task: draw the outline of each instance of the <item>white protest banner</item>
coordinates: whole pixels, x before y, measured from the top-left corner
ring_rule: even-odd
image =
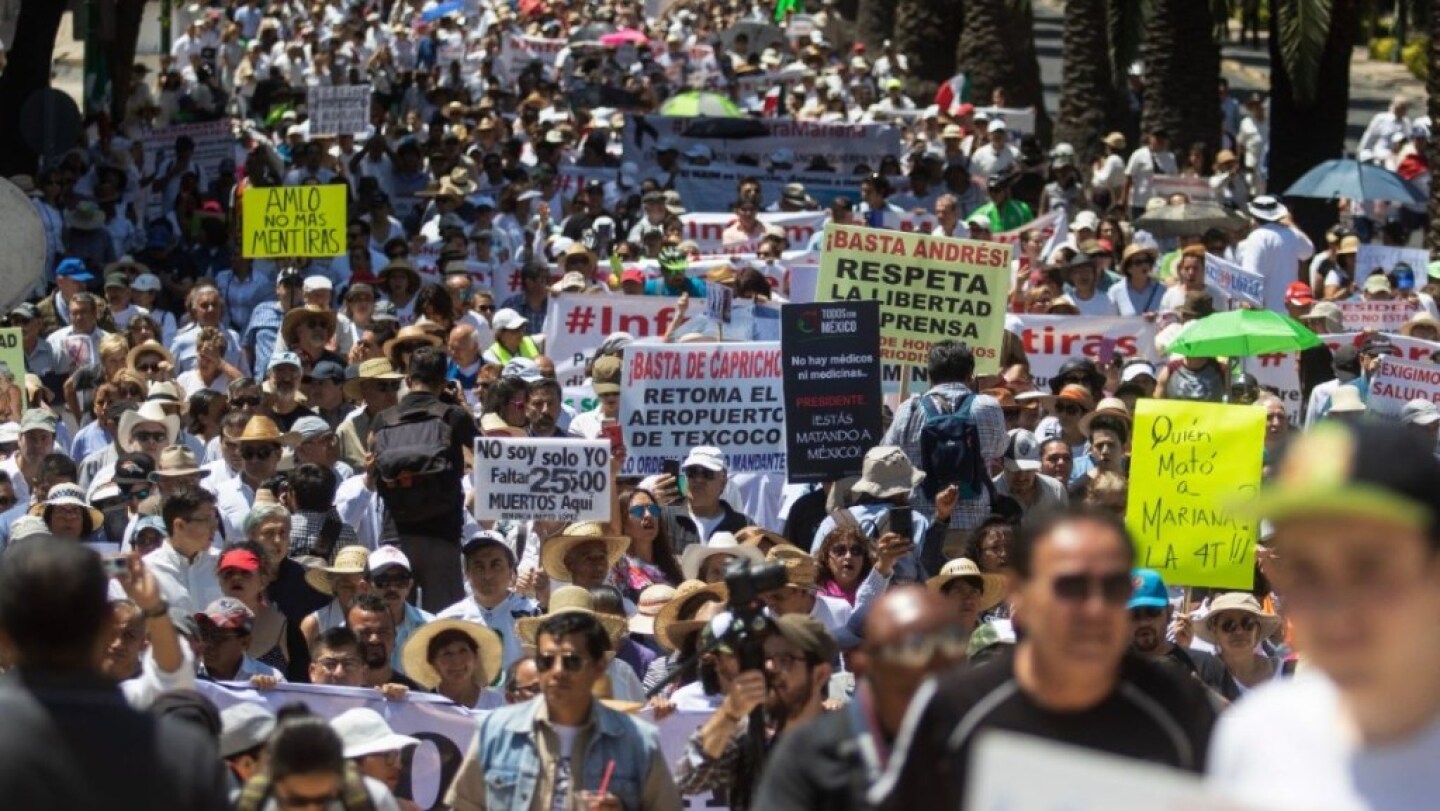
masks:
[[[1365,331],[1386,332],[1398,330],[1402,326],[1413,316],[1417,308],[1413,302],[1402,300],[1385,300],[1381,301],[1343,301],[1337,302],[1342,314],[1342,324],[1347,331]]]
[[[506,81],[513,81],[533,62],[538,61],[543,67],[543,72],[546,77],[551,79],[555,78],[555,63],[557,55],[568,44],[566,39],[529,36],[507,31],[501,35],[500,57],[495,67],[497,76]]]
[[[1175,194],[1183,194],[1191,201],[1216,201],[1216,195],[1207,178],[1164,175],[1157,175],[1152,178],[1152,189],[1155,196],[1165,198]]]
[[[174,157],[177,139],[188,136],[194,144],[193,162],[204,175],[204,183],[208,184],[216,178],[220,161],[227,159],[236,160],[237,142],[228,120],[175,125],[146,132],[142,137],[145,155],[145,163],[141,174],[154,174],[165,168]],[[159,211],[163,195],[151,194],[146,217],[160,217],[169,212]]]
[[[1427,362],[1419,363],[1386,356],[1381,359],[1380,367],[1370,383],[1367,407],[1369,411],[1384,416],[1398,418],[1406,403],[1414,399],[1428,400],[1440,406],[1440,367]]]
[[[1382,333],[1382,335],[1400,350],[1402,359],[1413,361],[1428,361],[1434,352],[1440,352],[1440,342],[1435,342],[1403,336],[1396,333]],[[1356,332],[1321,335],[1320,339],[1334,352],[1344,345],[1351,345],[1359,348],[1369,336]]]
[[[1244,358],[1244,371],[1254,376],[1258,384],[1263,388],[1275,389],[1284,404],[1289,422],[1297,428],[1301,425],[1303,406],[1303,390],[1300,382],[1297,353],[1274,353]]]
[[[737,220],[735,215],[727,213],[692,212],[681,215],[684,239],[695,242],[702,254],[710,255],[755,253],[761,240],[724,240],[724,230]],[[818,231],[822,230],[829,213],[825,211],[802,211],[798,212],[760,212],[756,218],[763,224],[784,228],[789,245],[804,247]]]
[[[781,349],[778,341],[741,343],[633,344],[625,351],[620,413],[627,452],[626,471],[638,475],[658,474],[666,460],[683,458],[694,446],[717,446],[728,455],[730,472],[784,473],[785,468]]]
[[[837,197],[859,198],[859,177],[820,171],[805,171],[798,163],[796,170],[777,175],[753,166],[712,164],[708,166],[693,166],[682,169],[674,175],[674,189],[678,192],[689,209],[704,212],[725,212],[730,208],[738,181],[742,178],[755,177],[761,185],[762,199],[773,200],[780,198],[786,183],[803,183],[807,194],[821,206],[827,206]]]
[[[682,153],[693,145],[702,144],[714,150],[714,163],[735,163],[740,156],[758,160],[780,149],[790,149],[795,155],[795,168],[807,167],[816,158],[820,158],[840,176],[851,176],[858,165],[876,166],[884,156],[901,153],[900,127],[882,124],[834,123],[776,118],[746,120],[743,126],[764,128],[764,135],[742,129],[738,120],[700,117],[678,117],[654,115],[626,115],[623,159],[641,166],[654,165],[656,145],[667,138]],[[688,194],[678,187],[688,206],[695,205]],[[732,183],[724,203],[733,198],[734,187]],[[703,206],[711,210],[723,210],[726,205]],[[795,182],[807,182],[797,176]],[[751,166],[747,174],[756,173]]]
[[[1264,291],[1265,279],[1263,275],[1245,269],[1233,263],[1208,253],[1205,256],[1205,272],[1206,280],[1217,287],[1233,300],[1249,303],[1257,307],[1264,307]]]
[[[698,728],[713,715],[713,711],[705,710],[680,709],[660,720],[656,719],[649,708],[637,712],[636,717],[655,725],[665,762],[674,765],[684,757],[689,739]],[[722,788],[703,794],[683,795],[681,811],[721,811],[730,807],[726,790]]]
[[[585,362],[612,332],[625,332],[638,340],[664,336],[674,318],[677,298],[657,296],[629,296],[565,293],[550,296],[545,324],[545,353],[555,361],[557,378],[563,387],[579,387],[586,378]]]
[[[1020,108],[1006,108],[990,106],[985,107],[976,107],[975,114],[978,118],[982,113],[992,121],[999,119],[1003,120],[1010,135],[1011,140],[1018,141],[1021,136],[1035,132],[1036,114],[1034,107]]]
[[[1423,248],[1410,248],[1369,244],[1361,244],[1356,254],[1355,275],[1358,280],[1363,280],[1377,270],[1390,274],[1398,265],[1404,265],[1413,271],[1418,287],[1424,284],[1430,259],[1428,251]]]
[[[314,137],[320,135],[346,135],[363,133],[370,124],[371,88],[369,84],[357,85],[319,86],[309,87],[307,102],[309,136]]]
[[[482,521],[514,521],[537,520],[567,522],[587,521],[610,522],[611,516],[610,447],[608,441],[562,438],[482,438],[475,439],[473,475],[476,519]]]
[[[292,684],[282,684],[270,690],[256,690],[243,683],[219,683],[199,681],[196,688],[221,709],[243,702],[266,705],[272,712],[292,703],[302,703],[322,718],[331,719],[350,709],[363,707],[377,711],[396,733],[419,738],[422,743],[405,751],[403,755],[401,781],[395,792],[397,797],[413,800],[422,808],[439,807],[475,735],[478,724],[474,712],[460,707],[440,696],[413,691],[402,701],[387,701],[375,689]]]
[[[931,234],[940,223],[933,213],[884,211],[882,225],[886,229],[925,234]]]

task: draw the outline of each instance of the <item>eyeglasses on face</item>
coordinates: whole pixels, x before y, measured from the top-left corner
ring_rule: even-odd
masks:
[[[357,657],[351,656],[331,656],[316,660],[316,663],[323,669],[331,672],[343,669],[352,670],[360,668],[362,664],[361,660]]]
[[[575,653],[558,654],[540,654],[535,657],[538,670],[543,673],[552,671],[558,661],[564,671],[571,672],[578,672],[582,667],[585,660],[579,655]]]
[[[238,408],[249,408],[258,407],[261,401],[261,396],[242,396],[240,397],[234,397],[230,399],[230,404]]]
[[[136,431],[131,434],[132,439],[141,443],[160,443],[166,441],[167,437],[167,433],[162,431],[158,432],[142,431]]]
[[[848,544],[839,544],[832,547],[829,551],[830,555],[838,558],[853,557],[863,558],[866,554],[866,548],[857,544],[852,545]]]
[[[763,660],[767,666],[772,665],[776,671],[786,671],[792,668],[796,663],[802,663],[806,661],[806,657],[802,655],[797,655],[786,653],[771,655],[766,655]]]
[[[636,519],[642,519],[647,516],[658,518],[661,514],[661,509],[658,505],[652,504],[647,505],[634,505],[629,508],[629,514]]]
[[[1098,592],[1106,603],[1116,605],[1128,602],[1132,593],[1132,587],[1128,570],[1102,575],[1073,574],[1057,576],[1052,582],[1053,593],[1059,599],[1071,602],[1082,602]]]
[[[718,478],[720,474],[716,471],[697,466],[691,466],[683,469],[683,472],[687,479],[694,480],[710,481]]]
[[[1217,622],[1216,625],[1222,633],[1227,634],[1233,633],[1237,630],[1248,632],[1252,631],[1258,627],[1258,621],[1254,618],[1248,615],[1237,618],[1230,618]]]
[[[142,363],[135,366],[136,370],[143,373],[153,373],[159,370],[159,363]]]
[[[241,455],[244,460],[267,460],[274,456],[278,448],[271,445],[262,445],[260,446],[242,446],[241,451]]]
[[[395,588],[402,587],[409,584],[413,578],[408,574],[395,574],[373,578],[371,582],[375,586],[379,588]]]

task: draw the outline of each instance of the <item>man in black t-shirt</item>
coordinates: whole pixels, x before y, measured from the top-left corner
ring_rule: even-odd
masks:
[[[1024,530],[1011,557],[1018,583],[1011,599],[1021,639],[1012,655],[972,670],[959,670],[925,683],[912,700],[888,767],[871,789],[871,802],[887,809],[958,809],[964,799],[975,737],[987,730],[998,729],[1196,772],[1202,771],[1216,710],[1200,684],[1149,661],[1126,654],[1132,635],[1126,605],[1131,596],[1134,547],[1122,523],[1112,514],[1071,508]]]

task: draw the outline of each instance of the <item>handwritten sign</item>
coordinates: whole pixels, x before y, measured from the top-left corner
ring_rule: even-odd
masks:
[[[1219,288],[1233,301],[1241,301],[1260,308],[1264,308],[1264,295],[1265,279],[1263,275],[1245,269],[1236,264],[1207,253],[1205,257],[1205,276],[1207,281]]]
[[[24,381],[26,373],[26,355],[23,343],[23,330],[19,328],[0,328],[0,371],[7,372],[13,378],[13,382],[19,393],[22,411],[28,407],[27,390]]]
[[[1137,565],[1158,570],[1169,584],[1245,590],[1252,587],[1257,522],[1233,514],[1228,507],[1238,493],[1253,492],[1260,483],[1266,411],[1257,407],[1144,399],[1137,402],[1126,523],[1137,543]]]
[[[475,516],[477,520],[525,521],[532,520],[573,522],[580,521],[610,522],[612,509],[609,442],[602,440],[519,438],[508,439],[480,438],[475,441],[474,456]]]
[[[257,258],[284,257],[333,257],[344,253],[344,231],[346,219],[346,186],[334,184],[278,187],[253,187],[245,190],[243,197],[242,220],[242,249],[244,257]]]
[[[925,366],[930,348],[943,339],[965,341],[974,352],[977,374],[997,374],[1004,323],[1004,309],[1010,276],[1011,246],[827,223],[825,230],[816,300],[823,301],[877,300],[882,304],[881,347],[883,360],[915,366]]]
[[[1406,403],[1415,399],[1427,400],[1440,405],[1440,366],[1428,363],[1418,363],[1387,356],[1381,359],[1380,366],[1370,384],[1367,407],[1370,412],[1384,416],[1398,418]]]
[[[369,84],[357,85],[317,86],[309,88],[307,99],[309,136],[353,134],[364,133],[370,122],[371,88]]]
[[[1342,326],[1347,330],[1386,332],[1396,331],[1410,319],[1416,311],[1416,304],[1403,300],[1385,300],[1383,301],[1345,301],[1337,302],[1342,314]]]

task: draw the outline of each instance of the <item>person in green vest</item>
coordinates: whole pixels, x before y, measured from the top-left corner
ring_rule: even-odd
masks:
[[[987,187],[989,202],[977,209],[972,217],[984,217],[989,220],[991,233],[1000,233],[1017,229],[1034,219],[1032,211],[1026,203],[1011,198],[1011,186],[1018,177],[1018,172],[1007,172],[990,178]]]
[[[482,358],[485,363],[503,366],[515,357],[534,359],[542,354],[539,346],[526,330],[528,320],[513,309],[505,308],[496,312],[492,320],[492,326],[496,341],[484,351]]]

